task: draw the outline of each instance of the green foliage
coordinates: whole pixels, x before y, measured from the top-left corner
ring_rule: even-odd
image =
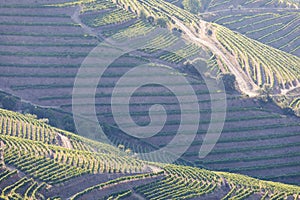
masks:
[[[183,0],[182,3],[184,7],[184,9],[185,9],[194,14],[198,14],[200,12],[201,8],[201,0]]]
[[[230,73],[224,73],[226,74],[220,73],[222,74],[219,74],[217,78],[218,84],[222,85],[223,84],[226,91],[227,91],[231,92],[236,90],[236,79],[234,75]]]
[[[166,28],[167,26],[167,20],[166,20],[162,18],[158,18],[156,22],[158,26],[163,27],[161,28]]]
[[[95,14],[83,15],[82,17],[82,21],[86,24],[91,27],[98,27],[106,25],[117,24],[123,23],[132,19],[136,18],[136,16],[129,12],[120,8],[99,14]]]
[[[268,84],[272,87],[277,86],[276,83],[278,84],[279,88],[284,89],[288,88],[292,83],[300,78],[300,66],[299,68],[300,59],[297,57],[287,53],[263,44],[248,38],[242,35],[232,31],[227,28],[214,24],[217,31],[217,38],[222,45],[231,53],[237,57],[241,67],[250,77],[258,85]]]
[[[2,100],[2,104],[3,108],[10,110],[14,110],[17,102],[17,99],[12,96],[5,96]]]
[[[127,155],[110,149],[114,149],[108,145],[102,144],[106,153],[98,153],[94,150],[88,150],[88,146],[92,145],[90,141],[69,133],[61,131],[59,132],[69,138],[74,149],[69,149],[46,143],[33,136],[38,132],[31,128],[32,133],[23,134],[22,131],[27,129],[18,130],[18,126],[12,120],[19,120],[19,123],[36,123],[35,127],[39,127],[42,123],[30,116],[26,116],[8,111],[0,110],[0,123],[1,131],[0,140],[4,142],[4,159],[5,163],[16,168],[32,178],[32,179],[23,178],[16,181],[12,184],[2,190],[2,196],[16,195],[20,195],[20,198],[30,197],[35,200],[41,188],[45,186],[43,183],[39,184],[36,180],[42,181],[48,184],[54,184],[63,183],[73,177],[80,176],[87,173],[91,174],[104,173],[131,173],[138,172],[140,173],[128,176],[124,176],[95,185],[85,189],[73,195],[69,199],[79,199],[91,192],[116,185],[133,181],[155,178],[154,182],[143,184],[132,189],[147,199],[177,199],[196,198],[200,196],[207,197],[216,190],[226,184],[230,187],[230,192],[222,199],[243,199],[249,197],[254,193],[263,195],[267,193],[269,197],[290,196],[299,192],[299,187],[277,183],[262,181],[241,175],[221,172],[215,172],[192,167],[172,165],[167,165],[156,163],[148,163],[129,157],[128,152],[123,144],[118,146],[122,151],[126,151]],[[131,194],[131,190],[127,190],[114,193],[106,198],[120,199],[127,197]],[[156,166],[161,171],[154,173],[143,173],[141,169],[145,167],[144,164]],[[2,174],[0,171],[0,182],[4,181],[15,175],[16,171],[10,172],[5,170]],[[24,185],[29,185],[24,194],[17,194],[16,191]],[[75,139],[78,145],[86,145],[85,149],[76,147]],[[31,140],[22,138],[31,136]],[[53,128],[55,134],[58,130]],[[92,144],[95,148],[97,144]],[[98,146],[98,152],[101,147]]]
[[[75,132],[76,130],[73,118],[69,115],[64,115],[63,120],[63,127],[64,127],[66,131]]]
[[[109,182],[101,183],[101,184],[90,187],[76,194],[70,198],[70,200],[74,200],[78,199],[84,195],[94,190],[104,188],[102,187],[107,187],[111,185],[116,184],[127,182],[134,180],[145,179],[150,177],[151,178],[157,176],[161,174],[163,174],[163,172],[159,172],[157,173],[153,173],[141,174],[129,176],[122,177],[108,181]],[[125,194],[122,195],[122,193],[121,193],[121,197],[124,195],[124,197],[125,197],[131,193],[125,192]]]

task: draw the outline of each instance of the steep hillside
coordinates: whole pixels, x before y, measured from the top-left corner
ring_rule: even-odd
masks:
[[[42,141],[35,137],[33,132],[14,132],[15,125],[11,124],[5,128],[2,123],[0,136],[1,152],[0,189],[2,199],[134,199],[138,198],[153,199],[248,199],[280,199],[284,198],[299,199],[300,187],[272,182],[262,181],[245,176],[221,172],[217,172],[184,166],[155,163],[151,163],[133,158],[132,155],[126,155],[122,152],[110,151],[111,147],[104,153],[93,152],[86,150],[71,149]],[[20,124],[30,124],[33,129],[39,129],[40,125],[48,126],[42,123],[38,124],[28,117],[2,110],[2,115],[9,119],[13,116],[18,119]],[[81,138],[83,145],[90,145],[87,139]],[[12,130],[13,136],[2,134],[8,130]],[[73,133],[68,133],[71,138],[76,137]],[[107,147],[107,144],[95,143]],[[28,139],[23,138],[25,134]]]
[[[156,104],[164,105],[170,116],[161,132],[149,139],[139,140],[124,133],[115,122],[111,110],[111,94],[118,79],[130,69],[138,65],[156,61],[171,65],[170,74],[184,73],[196,92],[201,114],[200,127],[193,143],[181,159],[182,163],[219,170],[233,171],[261,178],[295,184],[299,183],[299,133],[300,127],[298,118],[286,115],[272,104],[265,104],[261,99],[251,99],[235,94],[227,95],[227,116],[221,137],[213,152],[204,159],[198,159],[199,150],[209,126],[211,116],[221,111],[211,112],[211,94],[217,95],[222,92],[217,86],[216,82],[212,80],[217,89],[210,92],[199,75],[189,71],[188,65],[183,64],[188,59],[192,62],[196,58],[204,60],[202,64],[204,68],[210,67],[212,71],[228,71],[236,69],[245,74],[247,78],[237,76],[243,83],[252,80],[253,85],[273,84],[277,92],[284,88],[292,88],[291,84],[297,86],[299,57],[275,49],[231,31],[222,26],[201,22],[199,29],[198,19],[194,15],[163,1],[118,1],[118,5],[109,0],[93,1],[35,1],[27,0],[21,3],[17,1],[5,1],[1,6],[1,42],[1,80],[0,85],[3,89],[38,105],[54,107],[72,113],[72,91],[76,74],[83,60],[93,48],[103,39],[111,36],[120,41],[149,33],[159,25],[164,27],[165,23],[157,24],[158,19],[163,20],[174,29],[175,34],[160,35],[147,43],[147,48],[125,55],[110,66],[98,87],[96,97],[96,110],[100,124],[105,127],[107,136],[116,146],[122,144],[136,153],[152,151],[166,145],[177,133],[180,116],[179,103],[171,92],[162,87],[152,86],[143,87],[136,92],[131,103],[131,115],[139,125],[146,125],[149,121],[149,106]],[[48,145],[57,145],[71,149],[102,153],[109,148],[53,128],[32,119],[38,128],[33,130],[30,124],[19,124],[19,116],[10,118],[1,117],[3,134],[37,140]],[[179,34],[187,39],[185,44],[176,47],[176,54],[155,49],[153,47],[160,49],[172,47],[179,39]],[[172,15],[195,36],[189,38],[187,33],[181,33]],[[194,44],[191,39],[201,39],[202,36],[211,45],[202,48],[198,46],[205,46],[201,42]],[[193,114],[194,109],[190,109],[186,124],[194,123]],[[93,130],[87,130],[84,135],[99,139]],[[186,95],[182,84],[178,97]],[[212,45],[215,55],[206,52]],[[124,85],[124,91],[129,90],[132,85]],[[210,27],[213,31],[212,36],[206,34]],[[298,102],[290,100],[293,106],[299,106]],[[140,74],[139,78],[146,78],[148,74]],[[84,98],[87,102],[93,98],[89,96]],[[221,122],[216,120],[211,123],[216,125]],[[236,58],[234,66],[228,66]],[[220,97],[216,102],[221,102],[225,99]],[[223,62],[226,57],[233,59]],[[237,41],[248,44],[246,47]],[[294,89],[295,96],[300,94]],[[82,88],[90,88],[88,84]],[[123,92],[118,96],[121,100]],[[124,111],[120,116],[126,116]],[[149,17],[150,21],[142,18]],[[283,59],[286,65],[282,66]],[[163,114],[158,112],[156,116]]]
[[[224,37],[224,28],[218,28],[219,40],[225,47],[231,49],[231,53],[235,55],[239,55],[239,62],[241,66],[253,79],[259,85],[268,84],[273,86],[273,99],[282,107],[292,107],[299,115],[299,107],[297,103],[299,96],[297,92],[298,84],[297,71],[299,68],[299,57],[300,53],[299,44],[299,30],[298,26],[299,22],[299,2],[285,1],[266,1],[248,1],[244,2],[226,1],[211,1],[210,6],[211,8],[200,14],[205,20],[219,24],[244,35],[261,43],[252,43],[256,46],[260,46],[260,48],[252,48],[250,51],[251,42],[247,41],[240,36],[233,35],[230,31],[226,30],[225,32],[232,37]],[[295,77],[287,81],[289,76],[288,73],[294,70]],[[261,52],[273,52],[276,51],[282,53],[273,53],[269,55],[261,55]],[[238,46],[240,40],[245,44],[247,44],[247,49],[242,46]],[[274,59],[274,55],[281,57],[281,59]],[[292,64],[292,59],[297,62]],[[269,67],[277,66],[272,69]],[[270,48],[268,47],[273,47],[277,49]],[[292,67],[291,71],[288,68]]]
[[[52,106],[61,106],[60,101],[70,98],[71,87],[78,68],[88,53],[97,43],[96,39],[104,38],[125,29],[129,28],[126,34],[130,37],[139,33],[144,34],[152,30],[148,24],[140,21],[137,17],[151,19],[153,29],[153,23],[162,26],[176,27],[182,29],[190,30],[190,32],[184,31],[189,42],[195,43],[208,49],[214,54],[221,72],[230,72],[235,75],[241,91],[251,96],[259,95],[264,85],[271,87],[271,94],[283,96],[298,87],[299,81],[299,57],[281,51],[286,47],[290,48],[287,52],[292,53],[298,50],[298,42],[297,31],[291,23],[297,23],[298,15],[292,11],[286,14],[271,16],[258,14],[247,18],[247,14],[243,14],[239,20],[234,13],[228,16],[220,14],[221,18],[219,21],[224,18],[224,24],[238,22],[245,23],[242,21],[254,17],[254,27],[240,32],[267,45],[264,45],[251,39],[246,38],[220,26],[215,27],[192,14],[164,1],[123,1],[115,2],[107,1],[92,1],[84,2],[80,1],[68,2],[59,1],[49,4],[41,2],[35,5],[15,4],[11,2],[2,6],[3,14],[2,25],[5,31],[1,36],[9,38],[15,42],[4,42],[0,44],[7,49],[1,52],[2,62],[1,67],[5,73],[2,74],[3,81],[2,86],[6,90],[42,105],[50,105],[42,102],[46,100],[51,101]],[[168,47],[175,43],[175,39],[161,37],[156,39],[156,44],[163,43],[158,47],[163,48]],[[38,27],[46,27],[51,30],[55,27],[59,27],[60,32],[43,34],[43,29]],[[278,38],[275,34],[286,35],[278,32],[287,29],[290,35],[287,43],[283,36]],[[287,2],[263,1],[254,1],[249,3],[284,4]],[[256,29],[260,31],[266,31],[268,35],[264,34],[253,37],[249,33],[254,33]],[[20,13],[25,9],[29,10],[35,8],[30,16]],[[184,58],[196,53],[195,49],[183,49],[183,51],[190,51],[189,55],[184,55]],[[42,10],[57,13],[50,16],[41,14]],[[275,46],[262,39],[268,36],[270,41],[276,40]],[[293,101],[295,97],[291,97],[281,106],[285,106]],[[18,63],[14,61],[21,57],[25,58],[26,62]],[[64,42],[59,44],[53,43],[49,44],[48,40],[57,41],[63,40]],[[271,19],[278,19],[286,19],[279,23],[274,23]],[[262,25],[260,20],[270,23],[270,27]],[[29,94],[20,90],[33,90],[35,94]],[[55,91],[54,98],[46,89]],[[61,68],[65,68],[64,76],[60,72]],[[278,29],[273,30],[271,26],[278,25]],[[207,35],[207,31],[213,31],[212,36]],[[240,42],[246,43],[246,47],[242,45],[236,45]],[[13,31],[17,28],[22,29],[17,33]],[[69,32],[76,32],[77,35],[70,35]],[[169,57],[163,56],[159,58],[164,60]],[[12,9],[14,13],[4,13]],[[129,63],[136,62],[133,57]],[[22,22],[14,22],[20,18]],[[206,19],[215,14],[209,14]],[[226,21],[232,18],[236,19],[232,21]],[[279,38],[284,40],[278,43]],[[166,61],[177,60],[172,58]],[[29,32],[36,29],[33,34]],[[271,31],[265,29],[271,27]],[[24,36],[28,41],[24,42]],[[283,44],[283,46],[277,46],[277,44]],[[281,49],[279,50],[271,47],[271,46]],[[214,4],[214,0],[210,4]]]

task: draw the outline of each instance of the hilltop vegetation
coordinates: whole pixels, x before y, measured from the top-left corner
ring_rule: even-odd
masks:
[[[1,198],[6,199],[123,199],[133,199],[137,194],[147,199],[181,199],[194,198],[207,199],[211,198],[224,199],[264,198],[277,199],[286,198],[299,199],[299,187],[279,183],[262,181],[244,176],[221,172],[215,172],[191,167],[148,162],[136,159],[106,144],[98,143],[52,127],[23,115],[5,110],[1,110],[0,142],[1,146],[1,174],[0,178]],[[49,145],[49,141],[37,136],[41,127],[46,127],[57,132],[52,134],[63,134],[69,142],[75,141],[80,145],[65,146],[53,141]],[[32,127],[28,129],[17,129],[23,124]]]

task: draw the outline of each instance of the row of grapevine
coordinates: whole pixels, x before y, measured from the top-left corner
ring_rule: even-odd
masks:
[[[116,5],[111,2],[113,1],[109,0],[95,0],[87,3],[83,2],[81,13],[83,13],[97,11],[108,9],[114,8]]]
[[[281,89],[289,88],[294,82],[299,80],[300,74],[299,65],[299,58],[290,54],[286,53],[263,44],[247,38],[241,35],[235,33],[224,27],[219,26],[215,25],[217,29],[217,37],[221,44],[226,48],[233,54],[241,58],[240,63],[242,67],[245,71],[258,85],[267,84],[274,86],[277,81]]]
[[[108,145],[92,141],[87,139],[65,131],[52,127],[45,123],[36,119],[29,115],[25,115],[18,113],[1,109],[0,110],[0,134],[37,141],[47,144],[51,144],[56,145],[59,143],[58,138],[58,133],[65,136],[69,139],[73,149],[78,150],[94,152],[94,151],[99,152],[104,152],[114,154],[118,154],[118,150]]]
[[[259,180],[241,175],[234,175],[229,173],[219,172],[210,172],[200,169],[193,169],[189,167],[167,165],[163,167],[165,171],[165,178],[148,184],[139,186],[134,188],[134,191],[148,199],[182,199],[193,198],[201,196],[204,198],[210,199],[209,194],[217,188],[223,186],[229,187],[227,194],[221,200],[245,199],[254,194],[259,195],[264,199],[269,196],[272,199],[276,199],[280,197],[295,197],[297,200],[298,192],[297,194],[298,186],[291,186],[283,184],[264,181]]]
[[[144,48],[145,48],[144,51],[148,53],[153,53],[159,50],[167,50],[165,49],[175,43],[178,39],[178,38],[170,34],[163,35],[163,34],[158,36],[152,40],[148,42]]]
[[[0,173],[0,178],[1,176],[0,183],[4,185],[5,185],[5,187],[0,189],[2,190],[1,191],[0,198],[7,199],[38,199],[38,198],[40,194],[38,192],[46,185],[43,183],[39,183],[35,181],[31,178],[31,179],[26,178],[28,177],[18,178],[11,176],[17,173],[16,171],[3,170],[3,168]],[[10,178],[14,180],[11,184],[6,184],[7,180],[5,179],[10,179]]]
[[[120,8],[118,8],[104,13],[95,15],[96,14],[84,15],[82,17],[82,21],[87,25],[91,27],[97,27],[106,25],[123,23],[127,21],[135,18],[135,15]]]
[[[34,172],[33,169],[43,169],[43,173],[37,174],[37,178],[53,183],[56,183],[63,178],[58,173],[57,177],[53,175],[58,171],[64,172],[63,174],[73,175],[71,177],[80,175],[84,173],[134,173],[143,171],[144,165],[142,161],[137,160],[125,155],[122,157],[118,154],[106,154],[77,150],[72,150],[56,146],[43,144],[38,142],[7,136],[1,136],[1,137],[5,144],[4,156],[5,158],[5,163],[13,165],[19,168],[23,171],[24,170],[29,174]],[[46,170],[41,167],[44,166],[51,171],[44,171]],[[39,166],[33,168],[30,166]]]
[[[100,190],[103,188],[105,188],[113,185],[122,183],[127,182],[138,180],[144,180],[142,179],[152,178],[160,175],[164,173],[163,172],[160,172],[156,173],[151,173],[134,175],[130,176],[126,176],[111,180],[107,181],[107,182],[92,186],[82,191],[77,193],[70,198],[70,200],[74,200],[78,199],[83,196],[94,190]],[[129,195],[128,191],[126,191],[125,194],[118,194],[117,197],[120,195],[122,196],[125,195]]]
[[[244,7],[251,7],[249,8],[258,7],[270,7],[293,8],[297,8],[299,7],[299,3],[296,2],[291,0],[260,0],[262,1],[256,0],[244,0],[238,1],[238,5],[235,1],[231,0],[224,0],[226,1],[218,0],[213,0],[209,2],[208,10],[213,12],[214,11],[228,9],[241,9]]]
[[[119,40],[123,40],[127,38],[130,38],[139,36],[144,35],[148,33],[152,30],[153,30],[153,27],[146,23],[141,20],[137,20],[136,22],[125,29],[123,29],[119,31],[115,34],[113,36],[114,39]]]
[[[177,63],[177,64],[186,59],[188,59],[194,56],[200,52],[201,50],[202,49],[197,46],[198,45],[190,44],[177,51],[173,53],[168,53],[161,56],[160,59],[164,60],[168,62]]]
[[[171,17],[175,17],[189,23],[196,23],[196,21],[194,15],[178,7],[177,7],[166,1],[160,0],[153,0],[149,1],[144,0],[138,1],[123,0],[114,1],[118,4],[121,5],[132,12],[139,14],[144,11],[145,16],[148,17],[152,17],[158,19],[162,18],[171,21]]]
[[[221,25],[225,26],[233,31],[237,31],[242,34],[248,37],[259,41],[263,43],[279,49],[289,53],[295,52],[297,56],[296,50],[299,37],[297,37],[297,33],[300,28],[296,25],[299,23],[300,15],[294,12],[274,13],[264,12],[255,14],[251,13],[235,14],[229,14],[225,12],[220,14],[216,17],[207,17],[207,20],[212,21]]]
[[[17,115],[12,112],[9,112],[1,109],[0,112],[0,134],[13,136],[23,138],[34,140],[41,141],[44,143],[51,144],[55,143],[55,138],[56,134],[53,129],[52,131],[49,126],[38,121],[38,120],[27,118],[24,120],[25,117],[22,117],[22,115]]]
[[[213,192],[220,182],[220,178],[212,173],[205,173],[205,171],[199,170],[195,170],[189,167],[177,167],[172,165],[164,166],[165,174],[165,178],[149,184],[136,187],[134,190],[143,196],[148,199],[179,199],[192,198],[207,194]]]

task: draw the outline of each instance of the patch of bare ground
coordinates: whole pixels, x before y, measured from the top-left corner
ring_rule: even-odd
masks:
[[[69,139],[70,138],[68,138],[65,136],[59,133],[56,134],[56,139],[58,142],[59,146],[65,147],[65,148],[69,149],[73,149],[72,145]]]
[[[153,165],[147,165],[146,168],[147,166],[147,170],[145,171],[149,171],[153,173],[158,173],[162,171],[163,171],[163,169],[157,166]]]
[[[139,194],[134,192],[133,190],[132,193],[129,197],[124,198],[124,200],[145,200],[145,198]]]

